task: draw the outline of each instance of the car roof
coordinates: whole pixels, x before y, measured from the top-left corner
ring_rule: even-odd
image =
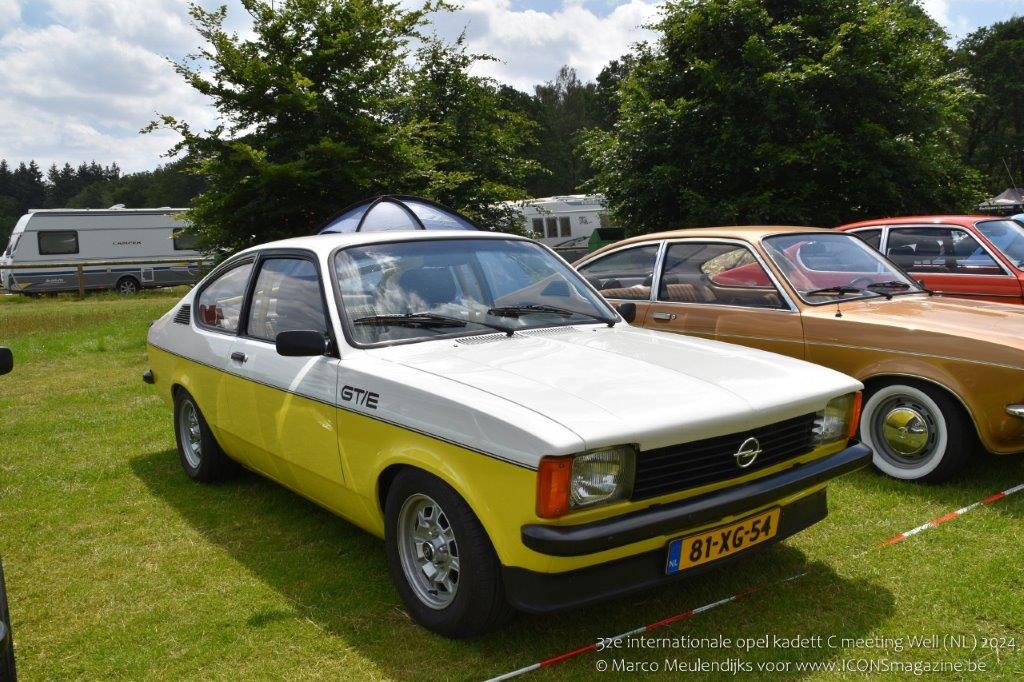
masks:
[[[925,215],[879,218],[841,225],[838,229],[844,230],[865,227],[880,227],[886,225],[925,224],[949,224],[967,226],[986,220],[992,220],[1009,219],[1005,216],[975,214]]]
[[[508,233],[458,230],[393,230],[391,231],[374,231],[347,233],[327,233],[286,239],[264,243],[241,251],[237,255],[272,249],[298,249],[307,250],[326,255],[339,247],[383,243],[448,239],[513,239],[531,241],[524,237]]]
[[[780,234],[834,232],[833,230],[815,227],[747,225],[740,226],[703,227],[683,228],[631,237],[599,249],[594,254],[631,244],[662,240],[699,237],[716,238],[731,238],[744,240],[750,242],[756,242],[765,237]]]

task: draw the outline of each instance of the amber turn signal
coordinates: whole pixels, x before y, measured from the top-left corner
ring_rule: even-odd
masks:
[[[858,431],[863,402],[863,394],[860,390],[854,393],[853,402],[850,418],[849,430],[847,435],[848,439],[853,439]]]
[[[543,457],[538,468],[536,514],[542,518],[556,518],[566,514],[569,510],[569,492],[572,467],[572,457]]]

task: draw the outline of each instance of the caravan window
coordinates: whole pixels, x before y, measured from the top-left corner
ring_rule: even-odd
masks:
[[[544,220],[541,218],[532,218],[532,226],[534,235],[538,237],[544,237]]]
[[[16,252],[19,241],[20,241],[21,233],[12,236],[9,242],[7,249],[4,254],[6,256],[10,256]]]
[[[571,237],[571,224],[570,217],[567,216],[559,217],[560,237]]]
[[[38,233],[38,250],[40,255],[58,255],[79,254],[78,236],[77,231],[47,231]]]
[[[196,250],[199,240],[199,236],[182,230],[174,230],[172,238],[174,250]]]
[[[556,217],[547,217],[546,220],[546,225],[547,229],[546,236],[549,238],[558,238],[558,221]]]

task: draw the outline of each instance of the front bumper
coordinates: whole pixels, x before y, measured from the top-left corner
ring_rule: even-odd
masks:
[[[527,525],[522,528],[523,543],[536,551],[557,556],[576,556],[592,553],[659,536],[678,536],[686,534],[686,530],[763,507],[870,464],[872,451],[864,444],[854,444],[840,452],[743,485],[675,503],[654,506],[638,512],[591,523],[572,526]],[[503,578],[508,599],[518,609],[534,613],[544,613],[581,606],[704,572],[760,551],[824,519],[827,514],[826,492],[822,489],[781,508],[778,534],[771,540],[715,562],[671,574],[665,572],[666,551],[664,547],[600,565],[559,573],[544,573],[516,567],[503,567]]]

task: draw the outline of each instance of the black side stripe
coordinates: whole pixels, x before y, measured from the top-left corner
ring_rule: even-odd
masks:
[[[484,451],[457,441],[449,439],[394,421],[375,415],[370,414],[299,392],[286,389],[249,377],[244,376],[193,358],[188,357],[155,344],[149,343],[152,347],[184,360],[189,361],[233,377],[285,393],[293,395],[334,408],[409,431],[437,441],[453,445],[462,449],[469,451],[531,471],[537,471],[535,467],[489,452]]]

